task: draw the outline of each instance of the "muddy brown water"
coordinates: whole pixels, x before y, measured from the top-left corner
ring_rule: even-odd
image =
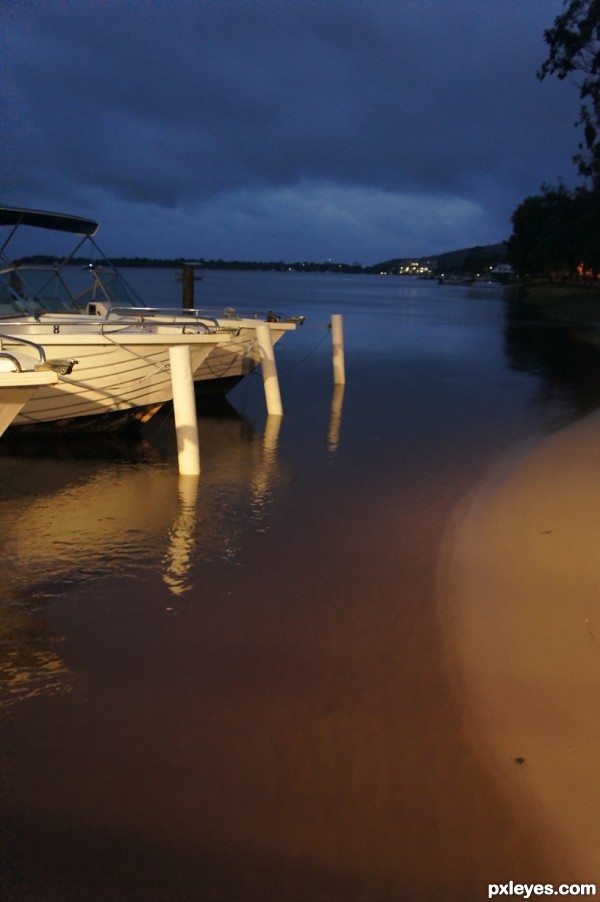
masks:
[[[370,278],[272,277],[245,284],[309,308],[306,332],[286,337],[278,356],[285,414],[281,423],[266,422],[260,376],[237,387],[226,410],[201,416],[202,473],[198,482],[178,478],[172,422],[165,414],[141,440],[10,444],[0,455],[0,520],[3,538],[2,639],[2,899],[29,902],[183,902],[190,900],[424,900],[486,899],[488,882],[558,883],[564,871],[551,829],[529,799],[511,794],[478,743],[454,677],[456,666],[443,634],[435,588],[438,551],[456,507],[501,453],[576,417],[595,403],[592,388],[565,362],[572,346],[565,330],[559,352],[568,376],[555,371],[548,325],[514,324],[503,292]],[[342,397],[333,397],[327,332],[318,329],[328,311],[345,313],[348,383]]]

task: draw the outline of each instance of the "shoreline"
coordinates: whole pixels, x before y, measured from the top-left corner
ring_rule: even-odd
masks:
[[[595,340],[595,331],[600,323],[600,286],[593,284],[580,284],[568,282],[530,282],[517,285],[519,302],[526,308],[535,309],[549,319],[567,322],[585,329],[585,339],[595,344],[600,344],[600,340]]]
[[[438,573],[441,621],[447,638],[446,653],[458,701],[464,709],[467,730],[506,793],[531,809],[535,823],[556,850],[558,866],[569,873],[573,882],[600,882],[598,855],[600,796],[597,762],[600,758],[600,724],[596,715],[600,698],[600,481],[600,415],[599,411],[500,461],[490,475],[463,504],[449,528]]]

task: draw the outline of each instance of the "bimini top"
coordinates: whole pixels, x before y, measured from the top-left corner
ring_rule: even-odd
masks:
[[[93,236],[98,228],[98,224],[91,220],[65,214],[32,210],[28,209],[0,206],[0,226],[16,226],[23,225],[89,236]]]

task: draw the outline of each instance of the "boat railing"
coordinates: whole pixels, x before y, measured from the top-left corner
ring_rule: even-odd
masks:
[[[274,311],[240,309],[231,307],[227,307],[220,311],[215,311],[211,309],[209,312],[221,318],[230,319],[254,319],[269,323],[282,323],[298,325],[302,325],[305,320],[305,316],[299,315],[295,316],[293,315],[287,316],[279,312]]]
[[[203,311],[194,309],[182,309],[151,307],[139,307],[112,307],[107,311],[106,316],[107,321],[112,315],[138,318],[141,322],[146,318],[151,318],[155,319],[158,317],[166,319],[170,322],[176,323],[182,318],[194,321],[203,325],[209,332],[211,328],[217,330],[220,328],[219,323],[217,318],[207,314]]]
[[[286,321],[281,313],[270,310],[266,311],[264,310],[242,309],[231,307],[220,308],[204,308],[204,312],[220,319],[251,319],[274,323]]]
[[[19,372],[22,369],[17,358],[4,348],[3,341],[6,340],[11,342],[25,345],[29,348],[35,349],[40,359],[40,364],[44,365],[47,363],[45,350],[42,346],[30,340],[18,336],[0,333],[0,355],[5,358],[9,358],[17,364]]]
[[[217,308],[177,308],[169,307],[165,308],[143,307],[130,307],[114,306],[108,311],[107,318],[111,312],[120,315],[135,315],[139,313],[143,313],[148,316],[191,317],[202,320],[210,320],[216,328],[222,327],[222,320],[230,320],[253,319],[259,321],[275,323],[280,322],[301,325],[305,322],[305,316],[286,316],[275,311],[239,310],[233,307]]]
[[[70,328],[74,335],[85,334],[103,334],[110,335],[118,332],[135,330],[144,331],[155,331],[156,327],[172,324],[158,321],[152,322],[148,319],[132,316],[121,316],[110,321],[80,314],[42,313],[30,319],[14,319],[0,317],[0,322],[3,329],[16,330],[13,332],[0,334],[0,345],[2,338],[18,341],[27,341],[21,338],[21,332],[27,329],[32,325],[32,321],[37,325],[45,325],[57,333],[65,328]],[[174,325],[182,325],[176,321]],[[209,329],[205,327],[207,334]]]

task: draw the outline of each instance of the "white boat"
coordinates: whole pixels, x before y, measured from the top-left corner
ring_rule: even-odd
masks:
[[[57,425],[82,426],[86,428],[103,425],[108,416],[112,425],[132,420],[145,422],[165,403],[172,399],[169,348],[181,345],[190,347],[193,368],[199,367],[217,343],[228,343],[228,335],[220,334],[183,332],[161,324],[155,325],[128,321],[124,318],[116,318],[109,323],[91,320],[84,316],[65,318],[50,315],[40,317],[40,321],[25,319],[0,320],[0,351],[13,351],[24,337],[44,345],[48,353],[61,358],[71,358],[77,362],[76,370],[59,372],[57,384],[41,388],[25,405],[14,421],[14,425],[37,425],[51,422]],[[89,422],[79,418],[95,418]]]
[[[90,269],[92,284],[75,298],[77,305],[88,314],[101,316],[110,321],[111,316],[137,316],[143,322],[202,323],[230,336],[230,343],[213,348],[207,358],[194,372],[194,378],[200,393],[226,394],[242,379],[253,371],[260,364],[260,354],[256,336],[256,326],[262,322],[268,325],[273,346],[288,332],[293,331],[304,322],[304,316],[286,317],[272,311],[262,312],[228,307],[223,309],[207,308],[178,309],[146,307],[114,266],[103,266]]]
[[[55,385],[58,381],[59,376],[56,368],[46,362],[45,355],[43,349],[39,348],[39,356],[35,358],[19,351],[14,352],[0,351],[0,437],[5,432],[19,414],[23,407],[34,395],[40,388]]]
[[[305,321],[303,316],[285,318],[280,314],[274,312],[242,311],[235,308],[213,309],[154,308],[143,306],[133,291],[125,282],[118,271],[112,267],[101,267],[91,270],[93,284],[75,299],[85,313],[102,317],[109,323],[114,316],[138,317],[139,321],[148,324],[160,322],[173,325],[190,324],[205,325],[229,336],[229,343],[215,346],[201,364],[194,369],[193,376],[200,394],[226,394],[241,380],[252,372],[260,363],[260,353],[256,335],[256,326],[263,323],[268,325],[273,346],[288,332],[293,331]]]
[[[13,226],[13,232],[23,225],[71,232],[78,235],[78,242],[69,256],[56,266],[36,266],[11,262],[4,254],[5,243],[2,252],[6,266],[0,270],[0,279],[12,289],[11,303],[20,303],[15,291],[24,303],[36,305],[55,315],[82,314],[104,322],[111,329],[116,319],[125,317],[132,326],[136,322],[140,328],[147,330],[159,328],[183,329],[187,333],[204,331],[227,337],[228,341],[214,342],[210,352],[200,361],[195,362],[194,377],[200,392],[225,394],[260,363],[260,354],[256,337],[256,327],[260,322],[268,324],[273,345],[304,321],[304,316],[286,317],[272,311],[264,312],[238,310],[230,307],[222,310],[146,306],[116,268],[108,261],[94,239],[97,223],[78,217],[0,206],[0,225]],[[90,284],[82,291],[72,289],[66,268],[69,262],[85,243],[91,243],[94,256],[102,260],[102,266],[89,266]],[[2,298],[2,285],[0,281],[0,302]]]
[[[0,350],[12,354],[24,340],[42,344],[51,357],[77,360],[76,374],[67,367],[58,373],[58,383],[40,388],[14,419],[14,425],[62,424],[96,426],[109,415],[112,422],[130,419],[146,420],[172,397],[169,350],[177,345],[190,346],[193,369],[198,369],[214,348],[230,342],[230,334],[205,320],[183,320],[112,313],[107,320],[76,306],[58,267],[20,267],[6,258],[5,247],[19,226],[27,225],[90,237],[98,227],[93,221],[57,214],[0,207],[0,224],[13,228],[1,251],[5,266],[0,269]]]

